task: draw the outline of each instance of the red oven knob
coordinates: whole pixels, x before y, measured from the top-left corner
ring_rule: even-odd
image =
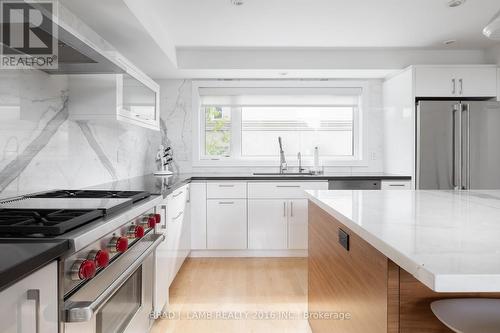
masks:
[[[150,228],[154,228],[157,222],[156,223],[156,218],[154,216],[150,216],[149,218],[148,216],[148,227]]]
[[[134,239],[135,238],[141,238],[144,236],[145,232],[144,227],[140,225],[135,225],[137,226],[131,226],[128,231],[127,234],[128,238]]]
[[[141,225],[145,228],[154,228],[157,222],[156,221],[156,217],[155,219],[154,214],[151,214],[151,215],[143,217],[141,222],[140,225]]]
[[[110,242],[108,246],[109,249],[111,253],[124,252],[128,249],[128,239],[125,237],[113,237]]]
[[[86,260],[76,260],[73,265],[71,271],[71,276],[73,280],[84,280],[92,278],[95,275],[96,271],[96,266],[93,260],[84,259]]]
[[[102,268],[106,267],[109,263],[110,258],[108,252],[104,250],[99,250],[95,251],[91,251],[89,255],[89,260],[93,260],[98,268]]]
[[[156,224],[159,224],[161,221],[161,214],[157,213],[155,214],[154,215],[156,222]]]

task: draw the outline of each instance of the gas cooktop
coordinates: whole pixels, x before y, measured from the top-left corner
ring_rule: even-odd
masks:
[[[5,236],[11,235],[16,236],[24,235],[25,236],[53,236],[58,235],[101,217],[104,215],[103,210],[83,210],[61,209],[0,209],[0,235]]]
[[[122,198],[130,199],[134,202],[141,200],[150,196],[150,192],[140,191],[126,191],[104,190],[57,190],[55,191],[45,192],[29,195],[26,197],[37,198],[103,198],[124,199]]]
[[[132,205],[137,202],[150,196],[149,192],[135,191],[82,190],[59,190],[49,192],[37,193],[11,199],[0,201],[0,237],[25,236],[56,236],[86,224],[106,215],[118,212]]]

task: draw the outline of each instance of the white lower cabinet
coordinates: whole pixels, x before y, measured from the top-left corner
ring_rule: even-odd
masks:
[[[308,229],[308,203],[307,199],[280,200],[281,199],[250,199],[248,205],[249,205],[248,216],[248,229],[249,249],[256,250],[268,250],[307,249]]]
[[[247,214],[246,199],[209,199],[207,202],[207,248],[212,250],[231,249],[247,249]]]
[[[0,293],[0,321],[2,324],[1,332],[6,333],[51,333],[58,332],[58,286],[57,263],[54,261],[11,286]],[[37,331],[37,321],[39,329]]]
[[[295,200],[290,200],[289,205],[288,232],[288,249],[308,249],[308,199],[297,199]]]
[[[157,248],[155,254],[156,263],[155,276],[155,284],[154,307],[155,313],[158,314],[168,302],[169,290],[171,284],[178,272],[184,261],[191,251],[191,237],[189,197],[189,185],[186,185],[172,192],[156,210],[162,215],[162,221],[157,227],[157,231],[165,234],[166,239]]]
[[[287,200],[261,199],[252,199],[248,201],[248,248],[255,250],[287,249]]]

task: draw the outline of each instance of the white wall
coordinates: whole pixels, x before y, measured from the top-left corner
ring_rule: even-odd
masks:
[[[192,111],[191,80],[160,80],[161,94],[161,117],[165,121],[167,138],[173,149],[175,161],[181,172],[246,172],[258,170],[269,170],[269,168],[227,167],[223,168],[217,167],[192,167]],[[363,135],[367,140],[363,148],[366,152],[368,157],[364,166],[348,167],[335,167],[327,168],[326,171],[330,171],[350,173],[363,172],[383,172],[383,115],[382,92],[382,81],[377,79],[369,79],[368,109],[364,110],[365,124]],[[276,169],[279,164],[277,152]]]

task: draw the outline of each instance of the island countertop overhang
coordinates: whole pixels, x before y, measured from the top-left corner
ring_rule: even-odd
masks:
[[[500,292],[500,191],[485,191],[307,191],[309,200],[318,206],[418,280],[431,289],[437,292]]]

